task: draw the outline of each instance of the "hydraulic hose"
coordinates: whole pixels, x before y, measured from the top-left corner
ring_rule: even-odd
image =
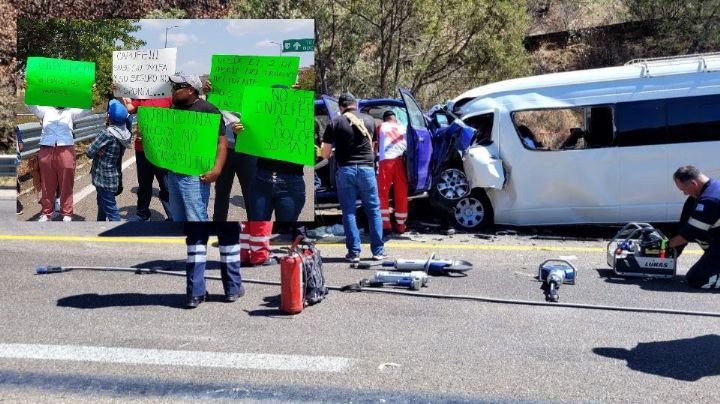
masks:
[[[597,310],[644,313],[665,314],[710,317],[720,317],[720,312],[713,312],[636,307],[587,304],[579,303],[560,303],[496,298],[480,296],[440,294],[382,288],[372,288],[353,285],[350,291],[378,293],[440,299],[465,300],[492,303],[563,308],[571,308]],[[38,267],[38,273],[65,272],[76,270],[90,270],[116,272],[132,272],[138,274],[160,274],[186,277],[185,273],[154,268],[103,267],[62,266],[64,267]],[[243,282],[266,285],[280,285],[280,282],[243,278]],[[329,290],[348,291],[348,287],[328,286]],[[45,272],[40,272],[40,268],[56,268],[57,270]],[[221,280],[220,276],[205,276],[206,279]]]

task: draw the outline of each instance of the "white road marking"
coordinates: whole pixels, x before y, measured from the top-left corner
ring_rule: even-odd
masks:
[[[108,347],[31,344],[0,344],[0,358],[51,360],[129,364],[183,366],[200,367],[246,369],[295,371],[318,372],[330,372],[337,373],[342,372],[352,365],[354,359],[339,357],[246,353],[220,352],[186,351]]]
[[[76,204],[89,195],[95,191],[95,186],[91,183],[78,192],[73,195],[73,203]],[[127,160],[122,164],[121,169],[123,171],[128,167],[135,163],[137,157],[133,156]],[[83,176],[76,178],[76,181],[80,179]]]

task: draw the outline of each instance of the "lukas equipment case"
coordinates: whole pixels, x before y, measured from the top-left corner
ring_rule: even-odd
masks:
[[[641,223],[631,222],[623,227],[607,245],[607,263],[617,275],[629,277],[658,278],[670,279],[676,275],[677,261],[674,250],[667,248],[667,237],[659,230],[647,223]]]

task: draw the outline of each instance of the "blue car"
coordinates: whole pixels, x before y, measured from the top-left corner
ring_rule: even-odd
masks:
[[[394,111],[399,122],[407,126],[407,135],[408,149],[405,157],[408,182],[408,199],[430,197],[431,205],[453,211],[453,217],[457,226],[467,229],[473,229],[488,222],[472,212],[477,204],[472,195],[468,195],[469,185],[462,169],[461,153],[477,138],[476,130],[453,118],[452,114],[439,107],[435,107],[426,115],[411,94],[406,89],[400,89],[400,99],[359,99],[358,104],[360,111],[372,116],[378,123],[382,122],[382,114],[389,109]],[[315,178],[315,207],[320,210],[339,207],[335,183],[335,162],[333,156],[330,160],[322,161],[318,159]],[[320,145],[325,128],[330,119],[340,114],[336,99],[323,95],[321,100],[315,100],[316,145]]]

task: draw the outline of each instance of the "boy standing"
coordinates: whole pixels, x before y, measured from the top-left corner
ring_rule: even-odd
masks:
[[[86,152],[87,156],[93,160],[91,171],[93,185],[96,187],[98,210],[97,221],[119,221],[120,217],[115,197],[120,187],[120,174],[119,169],[121,160],[125,150],[130,143],[131,135],[126,126],[126,121],[128,114],[126,107],[120,102],[112,99],[109,104],[107,115],[108,126],[94,141]]]

